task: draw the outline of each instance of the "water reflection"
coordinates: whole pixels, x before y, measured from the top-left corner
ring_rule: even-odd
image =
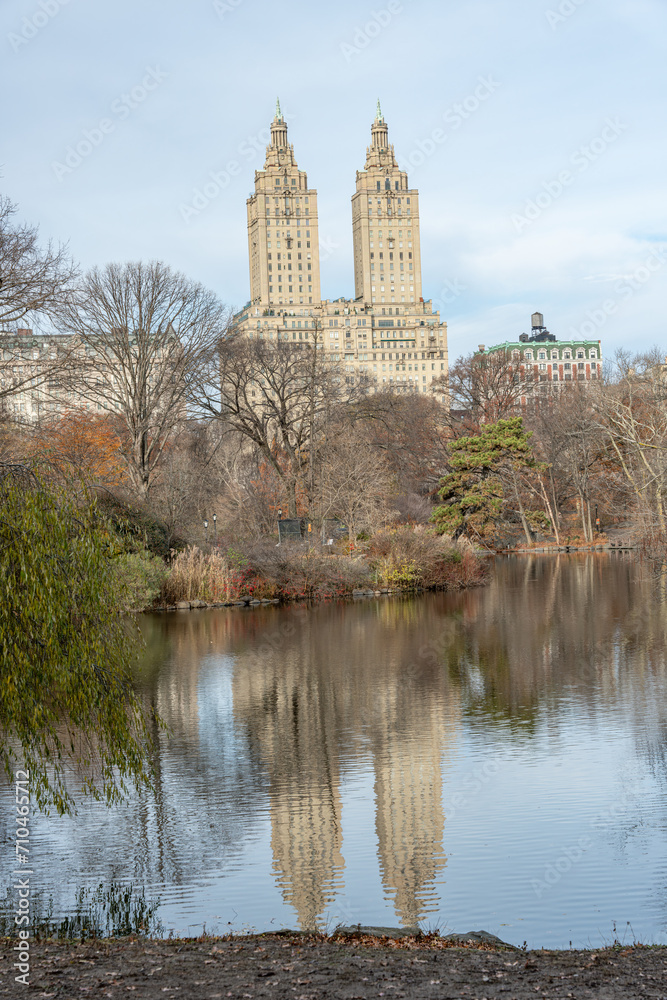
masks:
[[[244,923],[266,928],[284,906],[284,923],[310,928],[322,923],[350,890],[349,878],[361,878],[368,894],[354,919],[380,922],[388,906],[405,926],[438,914],[475,913],[492,930],[484,907],[495,892],[499,911],[528,913],[545,928],[558,919],[549,898],[537,904],[520,873],[521,864],[542,868],[545,838],[559,823],[571,840],[590,830],[595,789],[632,779],[633,788],[647,788],[635,822],[620,822],[613,836],[624,838],[622,853],[602,839],[595,848],[610,866],[603,890],[616,917],[622,910],[624,870],[634,886],[646,851],[633,832],[643,824],[655,868],[645,877],[652,893],[667,880],[665,649],[667,610],[664,592],[628,558],[603,556],[500,559],[490,586],[461,594],[301,608],[205,611],[142,619],[148,650],[141,672],[144,696],[166,720],[172,734],[156,733],[156,788],[113,814],[91,805],[77,820],[36,824],[41,857],[53,857],[55,884],[68,878],[129,878],[160,889],[181,926],[236,913]],[[487,761],[513,761],[456,816],[451,805],[471,770]],[[350,784],[368,772],[369,811],[363,812],[350,800]],[[549,772],[555,783],[560,764],[569,769],[559,792],[530,776]],[[664,899],[653,918],[656,928],[665,925]],[[557,795],[568,796],[561,815],[553,811]],[[546,846],[555,858],[566,839]],[[500,857],[516,867],[504,877]],[[589,877],[582,865],[573,884]]]
[[[441,674],[420,668],[417,653],[425,617],[434,611],[413,601],[402,604],[339,606],[287,612],[279,635],[260,636],[260,645],[246,644],[237,651],[233,687],[235,720],[242,726],[253,758],[264,764],[269,781],[274,867],[285,899],[295,907],[301,927],[313,927],[341,884],[344,865],[340,791],[343,772],[352,770],[362,760],[371,759],[375,776],[376,832],[383,883],[395,899],[397,915],[408,924],[423,916],[429,888],[444,864],[441,755],[457,724],[458,696]]]

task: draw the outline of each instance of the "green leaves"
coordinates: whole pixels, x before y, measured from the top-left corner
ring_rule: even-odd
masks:
[[[127,587],[116,570],[117,545],[91,500],[79,507],[63,494],[47,488],[23,468],[0,468],[0,759],[9,777],[18,765],[30,770],[32,795],[40,808],[71,812],[75,804],[67,783],[68,773],[77,779],[86,794],[111,802],[119,800],[131,784],[139,785],[150,780],[145,759],[149,725],[131,684],[128,668],[138,649],[138,631],[122,612],[128,601]]]
[[[458,537],[462,534],[483,535],[489,525],[496,525],[502,518],[511,494],[518,499],[520,474],[539,469],[532,452],[530,441],[531,433],[524,431],[522,418],[516,417],[484,425],[478,435],[460,438],[450,443],[450,464],[453,471],[442,479],[439,494],[442,504],[435,508],[431,519],[435,522],[438,532]]]

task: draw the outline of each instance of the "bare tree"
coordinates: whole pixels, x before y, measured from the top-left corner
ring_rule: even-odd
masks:
[[[532,372],[521,360],[508,352],[499,350],[491,353],[476,353],[458,358],[454,365],[450,366],[448,374],[434,380],[431,389],[436,392],[448,392],[452,426],[460,425],[460,432],[466,434],[475,426],[507,418],[515,414],[523,398],[529,398],[534,390],[534,378]]]
[[[399,495],[417,498],[431,495],[436,491],[447,459],[447,435],[445,429],[448,414],[446,408],[434,398],[420,394],[403,395],[392,392],[383,392],[370,396],[353,408],[352,418],[357,422],[362,422],[372,446],[384,454],[396,478]]]
[[[121,428],[122,450],[135,491],[144,498],[148,495],[165,448],[177,425],[185,418],[192,380],[223,338],[229,315],[214,294],[160,262],[111,264],[90,271],[57,311],[61,329],[73,336],[79,348],[69,374],[68,387],[78,400],[89,406],[116,414]]]
[[[663,538],[667,538],[667,385],[666,368],[658,351],[632,356],[623,351],[616,354],[616,377],[605,385],[600,386],[596,404],[598,429],[604,432],[614,455],[629,485],[636,511],[645,522],[645,527],[658,531]]]
[[[32,337],[30,328],[18,329],[18,323],[35,321],[40,317],[51,316],[63,296],[72,286],[78,270],[69,256],[67,246],[50,243],[40,245],[38,228],[16,221],[17,207],[5,196],[0,195],[0,325],[3,329],[0,339],[0,404],[12,397],[35,392],[56,379],[65,359],[64,350],[54,350],[45,342]]]
[[[290,517],[297,517],[297,484],[300,479],[311,496],[319,450],[325,439],[324,431],[340,406],[364,394],[365,385],[347,380],[342,365],[325,356],[320,331],[316,328],[313,341],[298,344],[282,341],[276,343],[233,334],[212,354],[207,370],[201,369],[196,393],[200,409],[220,419],[256,445],[274,469],[286,489]]]
[[[338,518],[346,524],[351,543],[361,529],[375,531],[390,514],[392,509],[390,502],[396,491],[396,483],[384,456],[373,448],[360,430],[348,426],[340,431],[324,459],[321,467],[316,502],[321,518]]]
[[[0,324],[16,324],[31,314],[42,313],[50,314],[59,303],[62,295],[71,285],[77,274],[77,269],[71,260],[66,246],[50,243],[40,247],[38,228],[14,221],[17,210],[17,206],[4,196],[0,195]]]

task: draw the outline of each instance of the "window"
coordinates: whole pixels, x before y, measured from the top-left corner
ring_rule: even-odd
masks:
[[[526,351],[525,354],[525,359],[528,361],[532,361],[532,351]]]

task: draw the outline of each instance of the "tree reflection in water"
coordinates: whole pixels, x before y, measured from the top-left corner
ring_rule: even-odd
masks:
[[[43,861],[53,858],[54,878],[65,884],[81,871],[96,881],[123,878],[144,884],[196,923],[199,913],[228,912],[245,901],[225,899],[227,879],[244,869],[253,843],[272,853],[273,879],[262,866],[266,913],[251,919],[255,926],[268,926],[280,897],[295,910],[303,929],[323,924],[347,888],[351,858],[344,825],[346,790],[359,774],[373,774],[368,787],[375,819],[364,832],[369,859],[376,852],[375,872],[400,922],[409,926],[441,910],[451,877],[452,777],[472,740],[482,745],[490,761],[537,746],[546,726],[565,732],[563,720],[583,720],[590,729],[610,718],[632,736],[641,768],[667,793],[667,722],[665,662],[667,607],[664,587],[630,557],[598,555],[498,559],[491,584],[465,593],[300,607],[218,610],[143,617],[148,652],[139,675],[144,694],[168,723],[172,734],[156,733],[156,787],[154,793],[135,797],[115,815],[91,806],[80,819],[56,826],[41,820]],[[382,910],[383,902],[370,898],[360,919]]]

